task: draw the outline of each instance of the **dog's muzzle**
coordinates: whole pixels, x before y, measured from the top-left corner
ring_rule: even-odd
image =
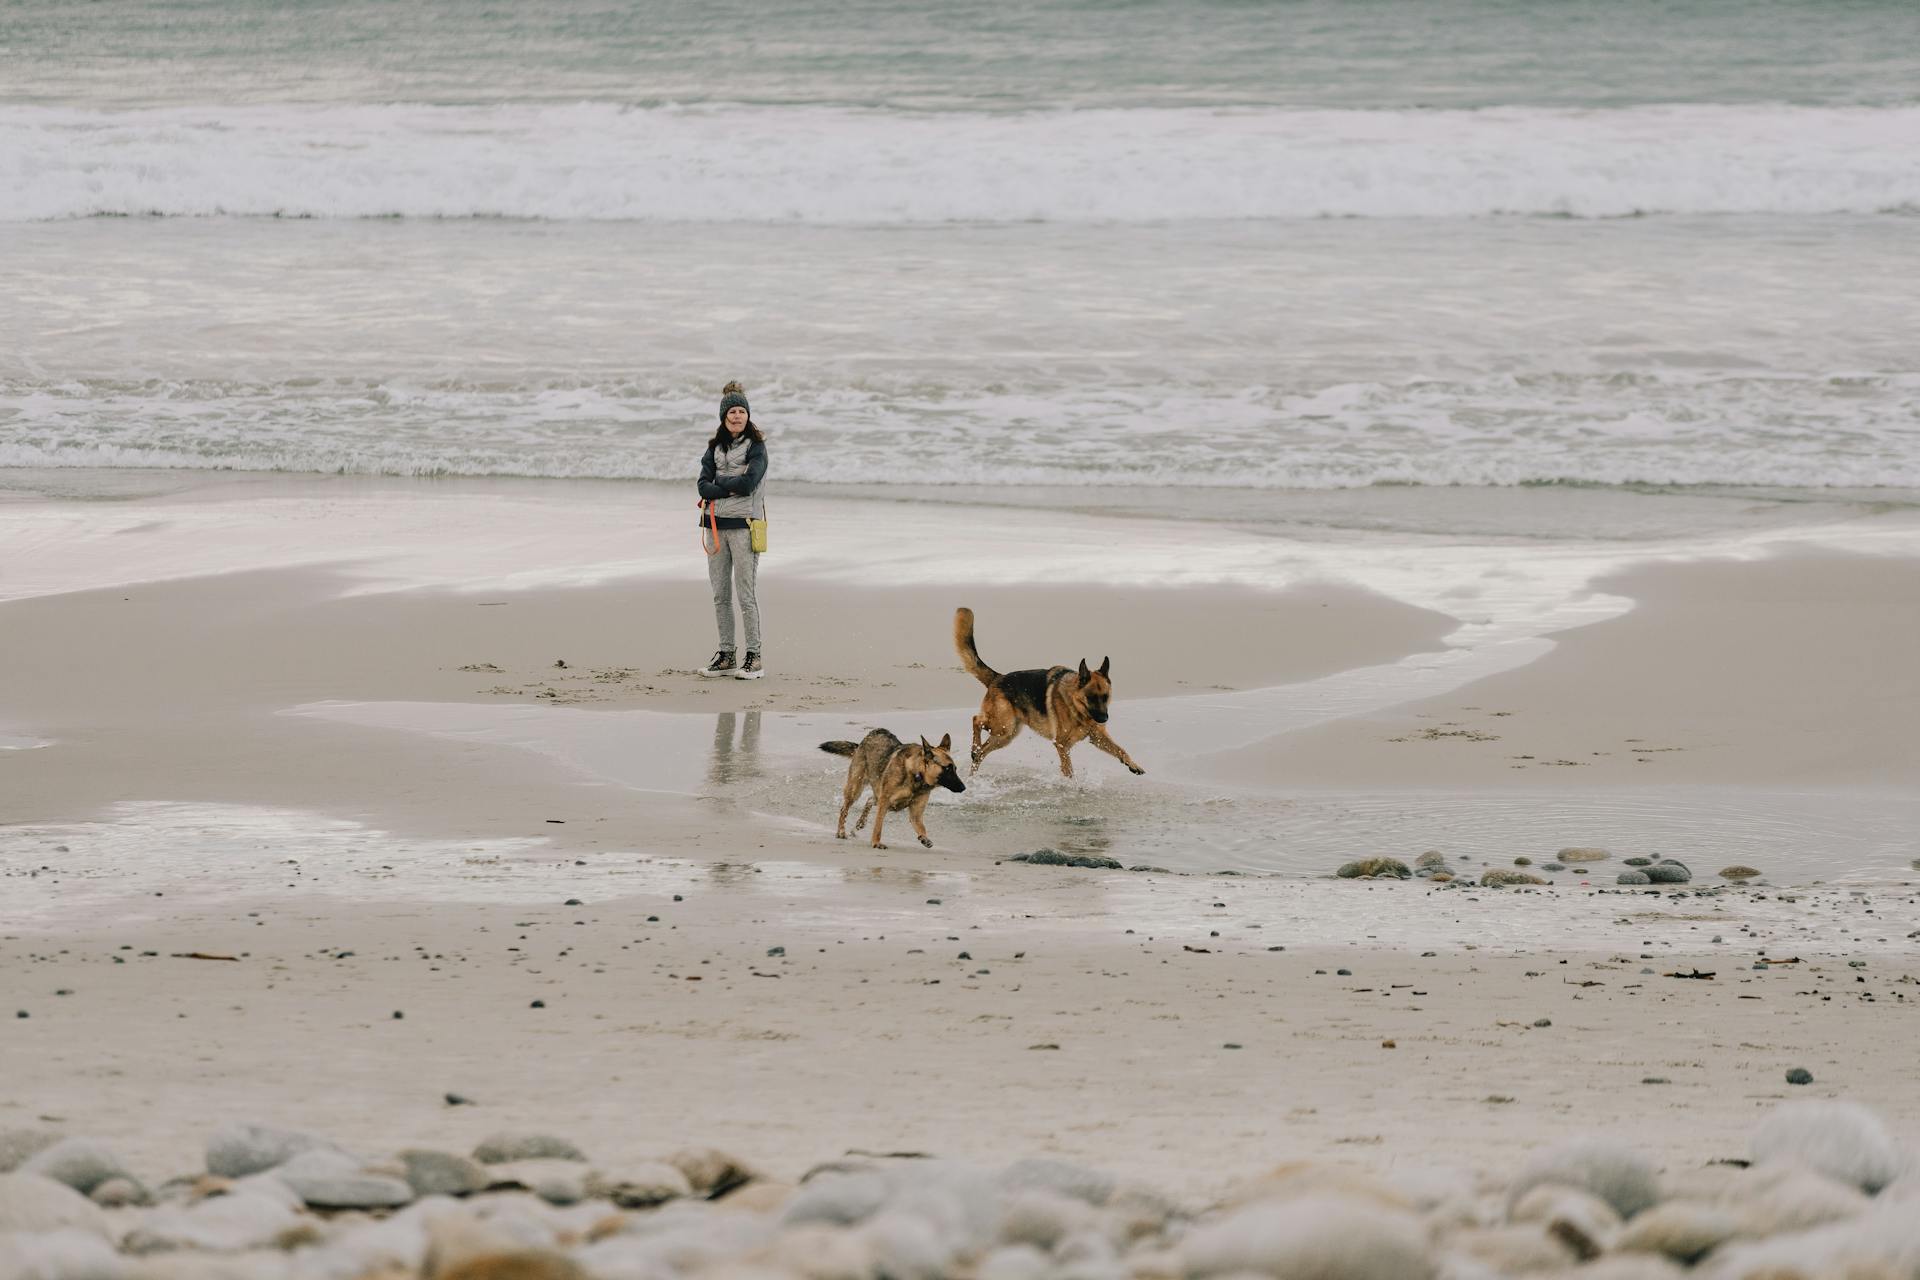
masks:
[[[966,790],[965,784],[953,769],[950,768],[942,772],[938,780],[939,785],[951,791],[958,793]]]
[[[1109,718],[1109,713],[1103,710],[1099,711],[1089,709],[1089,717],[1096,723],[1103,724],[1107,722]]]

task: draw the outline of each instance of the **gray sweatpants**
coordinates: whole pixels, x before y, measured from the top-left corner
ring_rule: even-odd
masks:
[[[756,594],[757,555],[751,550],[751,530],[743,529],[719,529],[719,551],[706,559],[715,607],[719,649],[730,652],[737,649],[733,605],[737,593],[746,635],[746,650],[763,654],[760,617]]]

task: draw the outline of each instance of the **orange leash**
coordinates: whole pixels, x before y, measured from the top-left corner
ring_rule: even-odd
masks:
[[[711,545],[707,540],[707,534],[704,530],[701,536],[703,549],[709,557],[718,553],[720,543],[718,535],[717,522],[711,501],[701,500],[698,505],[703,505],[707,511],[709,528],[712,534]]]

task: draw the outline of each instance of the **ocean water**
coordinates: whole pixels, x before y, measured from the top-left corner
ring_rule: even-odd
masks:
[[[723,381],[747,382],[782,484],[1277,490],[1523,484],[1917,489],[1920,472],[1920,7],[1900,0],[1630,0],[1598,7],[1516,0],[975,2],[423,3],[101,0],[83,6],[30,0],[0,8],[0,467],[212,468],[389,474],[679,479],[691,475]]]

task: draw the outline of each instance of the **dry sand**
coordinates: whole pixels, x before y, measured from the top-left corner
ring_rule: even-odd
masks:
[[[706,592],[697,580],[617,575],[588,586],[339,593],[342,569],[290,566],[40,596],[0,603],[0,731],[53,745],[0,752],[0,957],[9,1017],[0,1040],[0,1127],[37,1120],[106,1137],[155,1178],[189,1166],[206,1131],[232,1117],[307,1128],[368,1147],[449,1146],[522,1124],[625,1150],[716,1143],[788,1176],[851,1147],[1002,1159],[1047,1152],[1197,1192],[1303,1154],[1378,1166],[1495,1164],[1568,1134],[1604,1130],[1678,1165],[1734,1155],[1793,1065],[1815,1074],[1794,1096],[1849,1096],[1917,1134],[1914,891],[1890,876],[1864,887],[1706,896],[1436,891],[1424,884],[1091,872],[1004,863],[935,810],[936,850],[832,842],[830,761],[793,785],[822,790],[818,822],[741,812],[720,793],[663,794],[473,738],[376,729],[287,710],[324,702],[524,706],[530,716],[657,710],[947,717],[977,696],[950,664],[951,606],[974,606],[990,662],[1115,658],[1121,740],[1129,700],[1288,684],[1432,655],[1455,633],[1455,618],[1307,572],[1282,589],[1154,585],[871,587],[781,571],[765,573],[772,675],[760,684],[701,681],[689,671],[711,648]],[[1911,796],[1918,560],[1821,552],[1634,567],[1596,585],[1639,603],[1633,613],[1561,635],[1547,657],[1439,698],[1284,735],[1197,765],[1248,780],[1515,787],[1535,777],[1827,784]],[[704,758],[713,721],[702,717],[682,754]]]

